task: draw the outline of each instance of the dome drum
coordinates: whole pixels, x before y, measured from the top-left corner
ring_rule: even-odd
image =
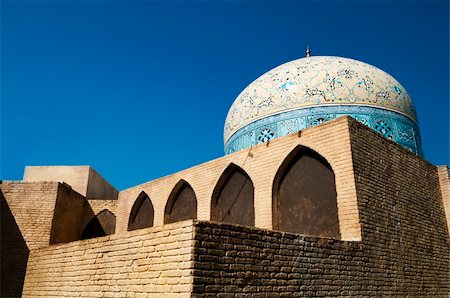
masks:
[[[320,107],[300,109],[267,117],[253,122],[242,128],[232,135],[225,145],[225,153],[229,154],[239,150],[265,142],[275,138],[287,135],[345,115],[350,116],[384,136],[398,143],[418,155],[422,155],[420,140],[417,124],[407,117],[395,112],[368,107],[356,106],[332,106],[328,107]]]

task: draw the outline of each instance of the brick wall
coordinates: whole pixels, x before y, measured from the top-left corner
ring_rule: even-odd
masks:
[[[446,215],[447,225],[449,232],[450,230],[450,170],[448,166],[439,166],[438,169],[439,180],[440,184],[441,194],[443,201],[444,210]]]
[[[24,179],[22,180],[29,182],[51,181],[58,182],[64,182],[71,185],[73,189],[82,195],[90,199],[117,199],[118,191],[107,181],[90,166],[28,166],[25,168]]]
[[[38,248],[48,246],[50,237],[50,232],[57,194],[58,186],[58,182],[36,182],[38,183],[2,181],[0,185],[1,207],[1,245],[0,249],[1,257],[1,269],[0,276],[1,284],[0,297],[20,297],[23,285],[29,252],[29,250]]]
[[[69,186],[65,184],[59,184],[58,186],[56,203],[55,205],[50,238],[50,244],[62,243],[79,240],[82,231],[83,225],[82,219],[88,216],[85,214],[93,214],[84,196],[75,191]]]
[[[193,226],[191,220],[158,227],[144,229],[87,240],[55,245],[49,247],[31,251],[28,264],[23,293],[23,297],[73,297],[77,296],[90,297],[145,297],[149,294],[153,297],[190,297],[192,282],[191,270],[192,264],[192,258]]]
[[[392,285],[398,292],[413,295],[450,295],[450,248],[449,234],[446,223],[438,175],[436,167],[397,144],[380,136],[356,121],[352,121],[350,128],[354,169],[360,214],[363,240],[366,244],[368,255],[372,257],[377,267],[386,275],[397,276],[397,282]]]
[[[60,182],[64,182],[70,184],[73,189],[79,193],[85,196],[87,193],[87,189],[89,180],[89,176],[90,166],[26,166],[24,173],[23,181],[32,182],[49,181]]]
[[[107,200],[93,199],[89,199],[88,201],[94,214],[97,214],[102,211],[106,209],[113,213],[114,214],[116,214],[117,210],[117,200]]]
[[[359,240],[361,236],[356,198],[356,191],[354,178],[348,126],[349,117],[343,117],[336,120],[303,130],[301,133],[297,133],[281,138],[207,162],[186,170],[127,189],[119,193],[116,231],[121,232],[126,231],[131,209],[141,191],[145,191],[152,201],[155,212],[154,225],[158,226],[163,225],[165,205],[175,185],[182,179],[188,182],[192,187],[197,199],[197,220],[210,220],[212,194],[216,185],[226,168],[232,163],[242,168],[249,176],[253,183],[255,190],[254,198],[255,206],[255,223],[256,227],[272,229],[273,225],[272,218],[272,186],[277,172],[284,159],[299,145],[308,147],[320,154],[330,163],[336,178],[336,184],[339,224],[342,240]]]
[[[105,179],[91,167],[89,167],[89,177],[87,185],[86,196],[89,199],[101,199],[99,200],[107,199],[116,200],[118,195],[118,191]]]
[[[200,222],[195,227],[194,272],[194,296],[243,297],[274,297],[287,296],[322,297],[362,295],[367,296],[376,292],[367,290],[368,284],[364,284],[358,279],[366,276],[366,282],[370,283],[370,278],[362,267],[369,259],[364,253],[364,245],[357,242],[349,242],[260,229],[254,229],[242,226],[204,222]]]
[[[116,210],[116,200],[86,200],[86,198],[74,190],[67,184],[56,182],[14,182],[4,181],[1,186],[1,190],[23,236],[29,249],[35,249],[46,246],[50,243],[61,243],[79,240],[84,228],[91,219],[102,210],[107,209],[114,213]]]
[[[1,205],[0,224],[0,297],[20,297],[22,292],[23,283],[25,275],[29,251],[24,239],[3,194],[0,192]]]
[[[82,230],[86,224],[95,214],[84,197],[75,191],[68,185],[56,182],[21,182],[3,181],[0,185],[0,193],[2,201],[1,230],[1,297],[20,297],[26,270],[29,251],[45,247],[52,243],[63,243],[80,239]],[[101,205],[108,206],[115,205],[109,201],[103,202],[99,200],[92,204],[97,207]]]
[[[78,205],[82,200],[63,189],[58,192],[58,183],[4,183],[1,188],[13,216],[27,243],[33,246],[30,253],[24,289],[24,297],[99,296],[135,297],[140,296],[212,296],[235,297],[248,295],[277,297],[298,295],[307,297],[366,296],[417,296],[450,297],[450,243],[444,208],[447,201],[445,173],[431,164],[348,117],[344,117],[267,143],[259,145],[120,192],[116,210],[117,222],[115,235],[47,247],[54,207],[61,212],[70,201]],[[299,145],[308,147],[322,155],[330,164],[335,173],[339,223],[342,240],[331,239],[266,230],[272,228],[272,188],[276,173],[286,156]],[[242,168],[251,178],[255,188],[255,228],[205,222],[209,220],[212,193],[223,172],[232,163]],[[199,220],[163,225],[165,204],[173,188],[182,178],[189,183],[197,196]],[[155,211],[155,227],[127,232],[129,214],[134,202],[141,191],[145,191],[152,201]],[[105,201],[88,205],[92,214],[106,206],[115,207],[115,202]]]
[[[3,181],[1,185],[1,190],[27,245],[30,250],[48,246],[50,238],[50,233],[57,195],[59,182],[17,182]]]
[[[196,225],[194,257],[194,296],[247,297],[272,297],[287,296],[320,297],[356,296],[373,297],[389,296],[410,297],[450,297],[450,256],[449,235],[446,223],[437,168],[398,145],[380,136],[360,123],[349,120],[353,165],[362,235],[361,241],[350,242],[235,226],[202,222]],[[337,179],[340,174],[335,172]]]
[[[173,224],[88,240],[61,244],[31,252],[24,289],[24,297],[73,297],[77,296],[110,297],[205,297],[278,297],[282,296],[327,297],[359,296],[366,297],[396,296],[403,297],[448,297],[450,290],[448,276],[441,270],[449,267],[444,255],[430,250],[421,257],[441,259],[437,267],[421,268],[411,262],[411,268],[399,270],[397,263],[399,258],[390,252],[391,247],[364,240],[360,242],[345,241],[273,231],[228,224],[189,220]]]
[[[395,296],[402,297],[448,297],[450,290],[448,271],[448,260],[443,252],[436,253],[432,251],[432,243],[428,247],[429,251],[421,256],[430,260],[436,258],[443,263],[433,261],[434,265],[422,269],[422,264],[410,263],[410,269],[398,268],[399,256],[392,254],[389,246],[364,241],[360,242],[350,242],[232,225],[207,222],[199,222],[195,227],[194,269],[193,273],[194,277],[193,296],[200,297],[293,297],[346,297],[350,296],[371,297]]]

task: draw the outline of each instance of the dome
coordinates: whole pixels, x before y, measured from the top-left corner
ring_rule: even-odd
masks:
[[[398,81],[382,70],[366,63],[347,58],[327,56],[310,56],[285,63],[265,73],[245,88],[234,101],[228,113],[224,129],[225,153],[229,153],[255,145],[344,115],[348,115],[367,125],[386,137],[393,140],[421,156],[421,149],[416,114],[410,96]]]

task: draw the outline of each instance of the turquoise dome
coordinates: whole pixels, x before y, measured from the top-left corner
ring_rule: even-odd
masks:
[[[416,113],[410,96],[400,83],[387,73],[369,64],[348,58],[328,56],[313,56],[299,59],[283,64],[265,73],[245,88],[234,101],[228,113],[224,129],[225,154],[230,153],[331,120],[347,114],[352,117],[417,154],[422,155],[421,144]]]

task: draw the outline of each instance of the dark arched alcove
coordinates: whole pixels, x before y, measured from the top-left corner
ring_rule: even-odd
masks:
[[[115,215],[108,210],[105,209],[92,218],[86,226],[82,232],[81,239],[87,239],[104,236],[114,234],[115,230],[116,219]]]
[[[139,195],[134,204],[131,210],[128,225],[128,231],[145,228],[153,226],[154,218],[154,209],[152,203],[150,199],[146,193],[142,191]]]
[[[195,194],[191,186],[185,181],[181,179],[177,184],[172,191],[170,195],[165,208],[164,221],[165,224],[190,219],[197,219],[197,202]]]
[[[254,199],[254,188],[253,183],[247,173],[237,166],[232,163],[224,172],[220,178],[214,190],[211,205],[211,220],[221,222],[233,223],[250,226],[255,226]]]
[[[326,237],[340,238],[335,181],[335,177],[330,165],[322,156],[310,149],[300,146],[291,152],[280,167],[275,177],[273,188],[273,216],[274,228],[283,231]]]

